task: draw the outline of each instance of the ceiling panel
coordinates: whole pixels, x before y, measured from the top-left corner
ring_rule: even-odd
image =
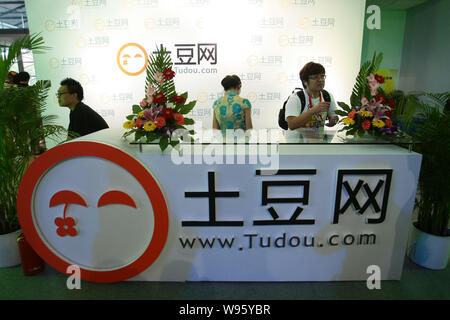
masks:
[[[27,19],[24,0],[0,0],[0,29],[18,29],[16,28],[24,29],[28,28],[28,24]]]

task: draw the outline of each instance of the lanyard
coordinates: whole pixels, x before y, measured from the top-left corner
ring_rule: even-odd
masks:
[[[311,96],[308,93],[309,101],[309,108],[312,108],[313,107],[312,102]],[[317,114],[320,119],[320,120],[324,121],[323,120],[321,113],[319,113]],[[319,95],[319,101],[322,102],[322,96],[320,92]]]

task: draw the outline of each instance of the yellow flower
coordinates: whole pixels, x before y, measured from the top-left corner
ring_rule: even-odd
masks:
[[[150,121],[149,121],[144,124],[144,130],[147,131],[154,131],[156,128],[156,124],[154,122]]]
[[[375,120],[372,122],[373,126],[380,128],[384,127],[385,125],[385,124],[382,120],[378,119],[376,120]]]
[[[138,113],[138,117],[140,118],[144,118],[144,115],[142,111]]]
[[[363,110],[361,110],[361,115],[365,117],[373,117],[373,115],[371,111]]]
[[[355,121],[353,119],[349,118],[345,118],[341,121],[345,124],[348,125],[354,125],[355,123]]]
[[[123,127],[126,129],[131,129],[135,126],[135,122],[131,120],[129,120],[127,121],[123,124]]]

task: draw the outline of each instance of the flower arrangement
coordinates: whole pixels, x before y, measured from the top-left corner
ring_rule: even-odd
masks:
[[[345,117],[340,120],[345,126],[339,131],[346,131],[346,135],[361,136],[368,134],[383,137],[392,137],[402,135],[401,127],[397,125],[393,120],[395,113],[396,103],[393,97],[388,97],[380,86],[386,80],[382,77],[374,72],[378,69],[382,59],[382,53],[378,55],[375,54],[373,59],[362,66],[350,99],[352,107],[342,102],[337,103],[343,109],[336,111],[336,114]]]
[[[123,126],[127,131],[122,137],[126,137],[134,133],[134,141],[137,142],[143,140],[148,143],[159,139],[159,144],[162,151],[166,149],[169,144],[173,147],[177,145],[183,137],[190,137],[195,131],[188,131],[184,125],[194,125],[194,120],[184,116],[195,107],[196,101],[192,101],[186,104],[188,93],[186,92],[179,96],[175,90],[174,81],[175,73],[172,69],[172,65],[170,54],[163,46],[154,54],[149,57],[149,64],[146,69],[147,77],[146,76],[145,96],[140,103],[132,106],[133,114],[127,116]],[[175,131],[185,133],[182,135],[173,135]]]

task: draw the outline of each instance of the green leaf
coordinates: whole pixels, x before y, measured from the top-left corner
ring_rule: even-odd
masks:
[[[146,132],[147,143],[151,142],[157,139],[159,136],[158,134],[151,132]]]
[[[137,105],[133,105],[132,108],[134,114],[137,114],[143,110],[141,106]]]
[[[184,118],[184,124],[187,125],[192,125],[196,122],[192,119],[188,118]]]
[[[338,102],[337,104],[344,110],[348,112],[351,112],[352,109],[347,104],[343,102]]]
[[[179,113],[183,114],[187,114],[193,109],[196,104],[196,101],[191,101],[191,102],[187,104],[182,107],[181,108],[179,112]]]
[[[137,116],[133,114],[134,115],[129,115],[125,118],[128,120],[132,120]]]
[[[129,136],[135,132],[135,130],[133,130],[131,131],[125,132],[122,137],[125,138]]]
[[[141,138],[144,136],[145,136],[145,132],[141,131],[137,131],[135,132],[135,136],[134,138],[135,142],[138,142],[140,139]]]
[[[344,111],[340,110],[335,110],[335,114],[338,114],[336,115],[347,117],[348,115],[348,113]]]
[[[161,138],[159,144],[162,151],[163,151],[168,147],[169,143],[169,142],[168,138],[164,136],[164,137]]]

